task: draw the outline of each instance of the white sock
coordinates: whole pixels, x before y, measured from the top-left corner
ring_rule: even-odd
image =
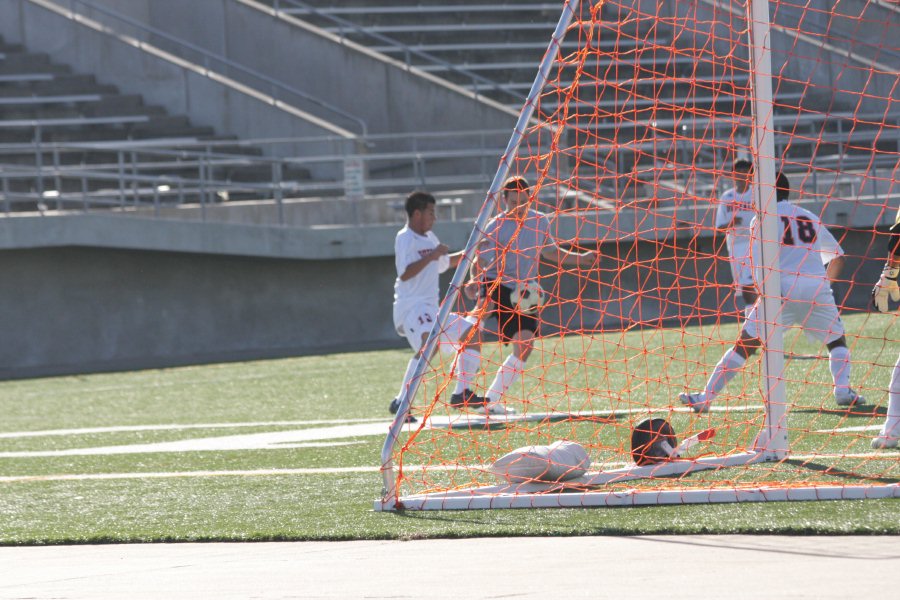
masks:
[[[407,388],[412,378],[414,370],[416,366],[417,362],[417,358],[413,357],[409,362],[401,384],[400,391],[396,397],[399,398]]]
[[[472,382],[480,365],[481,359],[480,351],[468,348],[463,348],[458,357],[454,373],[456,380],[455,394],[460,394],[467,389],[473,389]]]
[[[729,348],[717,364],[706,385],[705,396],[705,401],[712,401],[745,364],[746,359],[733,348]]]
[[[525,362],[519,360],[516,356],[511,354],[504,362],[498,370],[495,378],[487,392],[486,396],[490,402],[497,402],[514,382],[524,370]]]
[[[900,437],[900,356],[897,361],[894,367],[892,373],[889,390],[889,400],[887,410],[887,416],[881,434],[893,437]]]
[[[830,369],[832,374],[834,385],[834,393],[835,397],[842,396],[848,393],[851,367],[850,364],[850,353],[847,347],[841,346],[833,348],[830,352]]]

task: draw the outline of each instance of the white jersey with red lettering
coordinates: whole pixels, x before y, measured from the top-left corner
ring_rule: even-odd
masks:
[[[787,201],[780,201],[777,206],[781,237],[779,248],[779,265],[782,303],[777,322],[784,326],[799,325],[808,337],[829,344],[844,335],[844,328],[824,266],[836,257],[843,255],[843,251],[833,236],[816,215]],[[753,271],[761,290],[764,278],[775,269],[762,265],[760,259],[761,248],[758,224],[758,219],[753,219],[754,242],[752,246]],[[752,337],[759,337],[762,325],[760,321],[760,301],[751,308],[742,329]]]
[[[406,226],[397,233],[395,240],[395,263],[397,275],[394,288],[393,320],[399,334],[405,335],[407,327],[403,327],[411,316],[420,322],[420,328],[424,331],[430,331],[433,320],[436,316],[439,303],[439,275],[450,267],[450,261],[447,255],[441,256],[438,260],[430,262],[415,276],[405,281],[399,279],[410,264],[419,260],[433,251],[440,243],[436,235],[431,230],[421,235]]]
[[[730,256],[733,277],[736,284],[745,285],[752,285],[752,279],[750,260],[751,222],[755,215],[752,202],[752,187],[740,193],[734,188],[726,190],[719,199],[715,218],[715,227],[720,228],[728,227],[726,235],[726,245]]]
[[[791,290],[799,291],[798,287],[817,287],[823,282],[830,286],[827,279],[825,265],[835,258],[844,254],[843,249],[827,228],[823,226],[818,216],[806,209],[795,205],[788,201],[777,202],[777,208],[781,231],[779,269],[781,277],[782,297],[788,297]],[[760,284],[760,277],[764,277],[766,269],[761,264],[759,222],[755,217],[752,223],[754,241],[752,255],[755,276]]]

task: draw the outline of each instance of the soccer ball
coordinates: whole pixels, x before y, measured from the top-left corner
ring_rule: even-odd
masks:
[[[631,435],[632,457],[636,464],[640,466],[668,461],[672,457],[670,453],[678,444],[674,430],[669,422],[661,418],[654,418],[645,420],[635,426]]]
[[[537,312],[543,303],[545,295],[543,290],[537,281],[532,281],[527,283],[517,285],[510,295],[511,302],[515,305],[516,309],[525,313],[532,313]]]

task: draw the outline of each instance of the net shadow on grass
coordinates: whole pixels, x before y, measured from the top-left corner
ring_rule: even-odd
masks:
[[[872,406],[868,405],[853,409],[841,408],[831,408],[821,407],[815,408],[811,407],[807,408],[792,408],[791,413],[828,415],[852,418],[861,418],[884,417],[887,413],[887,409],[882,406]]]
[[[787,459],[783,463],[796,466],[805,469],[822,473],[826,475],[843,479],[858,481],[871,482],[887,485],[900,483],[900,478],[892,477],[880,477],[861,474],[842,470],[834,466],[808,461],[793,459]]]

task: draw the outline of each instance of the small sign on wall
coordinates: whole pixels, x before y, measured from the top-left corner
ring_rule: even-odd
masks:
[[[347,156],[344,161],[344,185],[345,195],[348,200],[357,200],[362,201],[365,197],[365,163],[361,157],[357,156]]]

